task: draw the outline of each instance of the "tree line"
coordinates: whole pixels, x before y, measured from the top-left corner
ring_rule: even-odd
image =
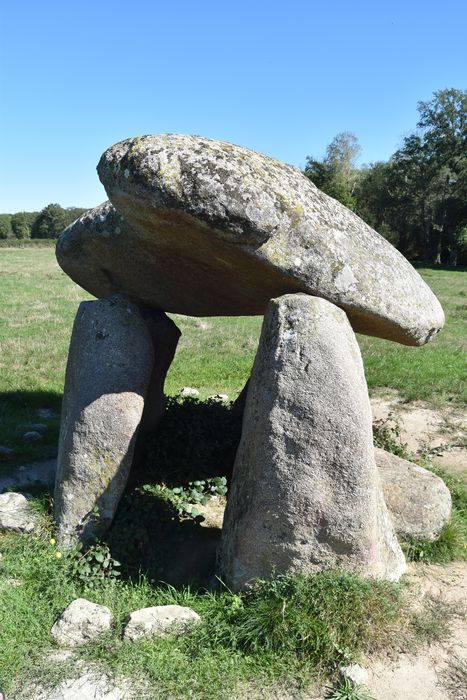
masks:
[[[19,239],[33,239],[56,238],[61,232],[65,228],[82,214],[87,209],[76,207],[63,208],[58,204],[49,204],[39,212],[19,212],[12,214],[0,214],[0,239],[16,238]]]
[[[305,173],[318,187],[350,208],[392,243],[408,258],[434,264],[467,265],[467,92],[451,88],[435,92],[431,100],[418,103],[419,120],[415,132],[404,138],[400,148],[385,162],[377,162],[360,168],[355,165],[360,149],[357,137],[349,132],[338,134],[329,145],[322,160],[307,157]]]

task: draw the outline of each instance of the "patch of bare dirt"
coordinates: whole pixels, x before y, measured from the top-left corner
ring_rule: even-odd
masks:
[[[467,700],[467,619],[466,615],[467,595],[467,563],[456,562],[445,566],[430,565],[432,566],[412,565],[409,570],[408,578],[421,607],[427,600],[438,600],[448,605],[453,605],[456,613],[451,622],[449,632],[444,641],[430,645],[426,645],[415,653],[402,653],[393,658],[380,658],[368,660],[366,666],[370,676],[367,686],[372,696],[377,700]]]
[[[407,444],[409,451],[418,456],[429,453],[433,454],[435,463],[453,473],[462,473],[467,475],[467,413],[458,407],[451,407],[435,408],[422,402],[406,402],[395,392],[386,392],[371,398],[373,416],[374,420],[386,420],[392,415],[398,420],[400,425],[402,442]]]

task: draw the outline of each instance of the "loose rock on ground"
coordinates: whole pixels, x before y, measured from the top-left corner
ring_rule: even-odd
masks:
[[[375,448],[376,462],[382,478],[383,491],[386,503],[389,510],[397,533],[407,539],[433,541],[438,538],[444,525],[448,522],[451,514],[451,494],[443,480],[431,472],[421,467],[379,448]]]
[[[143,637],[160,636],[166,636],[172,634],[180,634],[186,632],[189,627],[193,624],[199,623],[201,619],[198,614],[191,609],[186,607],[175,605],[168,605],[164,606],[157,606],[141,609],[131,613],[124,629],[123,638],[126,641],[135,641]]]
[[[82,598],[79,598],[70,603],[54,624],[51,630],[51,634],[59,644],[63,646],[72,647],[83,644],[95,638],[104,632],[110,629],[112,616],[110,610],[105,606],[96,604]]]
[[[23,494],[10,492],[0,495],[0,530],[6,530],[18,532],[31,532],[34,528],[36,524],[36,517],[27,499]]]

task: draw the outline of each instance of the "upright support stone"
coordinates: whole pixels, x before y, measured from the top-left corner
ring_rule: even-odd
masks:
[[[110,525],[125,487],[132,462],[134,446],[153,367],[154,353],[150,335],[138,307],[121,296],[116,295],[106,299],[81,303],[74,324],[67,366],[61,422],[55,496],[55,518],[58,524],[59,540],[64,547],[79,542],[86,543],[101,536]]]
[[[175,354],[181,332],[174,322],[163,312],[149,307],[140,307],[144,319],[152,340],[154,351],[154,363],[150,382],[147,393],[141,425],[141,429],[145,431],[155,431],[164,413],[166,401],[164,391],[164,385],[166,376]]]
[[[374,456],[371,411],[359,347],[345,312],[325,300],[301,294],[283,296],[269,301],[247,395],[242,436],[237,454],[225,516],[220,553],[220,572],[227,585],[238,591],[254,579],[287,572],[315,572],[327,568],[340,568],[394,580],[404,571],[405,563],[384,503]]]

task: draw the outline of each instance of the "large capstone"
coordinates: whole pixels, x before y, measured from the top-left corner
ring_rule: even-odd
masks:
[[[272,299],[267,309],[247,395],[241,441],[237,453],[224,521],[220,558],[220,574],[230,588],[242,589],[255,578],[269,578],[273,573],[314,572],[327,568],[341,568],[395,580],[404,572],[405,563],[384,503],[373,448],[371,411],[359,348],[345,313],[329,302],[301,294]]]
[[[191,315],[242,315],[263,314],[269,299],[286,293],[305,292],[326,299],[345,310],[354,330],[416,346],[429,341],[445,322],[439,302],[417,272],[398,251],[347,208],[317,189],[298,169],[252,151],[226,143],[186,135],[158,135],[128,139],[106,150],[97,169],[113,206],[107,203],[85,214],[62,234],[57,245],[57,260],[70,277],[97,297],[121,291],[136,301],[168,311]]]
[[[79,541],[86,543],[101,536],[110,525],[127,481],[132,462],[135,441],[152,372],[154,355],[150,334],[138,306],[117,295],[110,298],[81,303],[74,323],[67,365],[61,421],[55,495],[55,514],[61,542],[65,547]]]

